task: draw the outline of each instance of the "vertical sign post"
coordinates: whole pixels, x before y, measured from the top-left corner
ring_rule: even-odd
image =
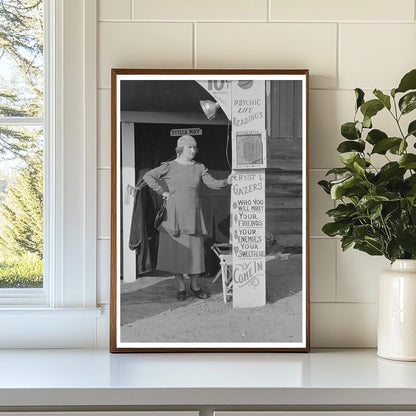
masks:
[[[231,228],[230,239],[232,243],[233,257],[233,308],[246,308],[264,306],[266,302],[265,231],[265,179],[266,157],[265,102],[265,81],[256,81],[250,80],[234,81],[210,80],[208,81],[198,81],[216,100],[232,123],[232,142],[233,158],[232,163],[234,176],[231,191]]]
[[[233,307],[238,308],[260,307],[266,305],[266,275],[265,252],[265,178],[266,156],[265,111],[265,81],[249,81],[232,81],[232,103],[233,167],[234,173],[231,194],[231,213],[233,260]]]

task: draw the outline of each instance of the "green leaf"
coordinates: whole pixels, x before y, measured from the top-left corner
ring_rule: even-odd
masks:
[[[326,176],[331,175],[329,174],[344,175],[347,173],[351,172],[351,170],[350,169],[346,167],[341,167],[343,168],[335,168],[331,169],[326,172]]]
[[[388,200],[389,202],[398,201],[400,200],[401,196],[399,193],[393,192],[387,192],[382,196],[385,196]],[[396,179],[395,177],[394,179]]]
[[[412,226],[407,228],[400,234],[398,238],[398,242],[403,249],[408,252],[415,256],[416,252],[416,226]]]
[[[360,240],[364,241],[366,236],[367,236],[370,234],[372,234],[373,230],[371,226],[369,225],[359,225],[354,227],[352,234],[356,241],[359,240]]]
[[[402,219],[408,219],[408,215],[407,211],[408,205],[408,199],[406,198],[401,198],[400,201],[400,205],[403,211],[402,210],[401,216],[402,214]]]
[[[344,192],[343,194],[345,188],[343,188],[341,184],[334,184],[331,188],[330,192],[331,198],[335,200],[339,199],[343,196]]]
[[[389,137],[379,141],[375,144],[371,153],[374,154],[384,154],[390,149],[394,146],[400,146],[402,139],[394,137]]]
[[[355,172],[362,174],[365,172],[366,164],[366,160],[361,158],[358,159],[353,162],[353,168]]]
[[[326,214],[330,217],[336,220],[337,220],[349,217],[353,215],[357,212],[355,207],[354,204],[348,203],[350,204],[340,204],[335,208],[327,211]]]
[[[412,220],[412,223],[415,224],[416,222],[416,195],[415,194],[412,198],[408,198],[413,200],[411,201],[410,202],[410,203],[412,207],[410,209],[410,216]]]
[[[377,129],[374,129],[370,131],[367,136],[366,141],[373,145],[374,145],[381,140],[387,138],[388,136],[387,134],[382,131]]]
[[[407,182],[408,181],[410,185],[416,185],[416,174],[414,174],[410,176],[407,178]]]
[[[358,110],[364,102],[364,96],[365,94],[363,90],[359,88],[355,88],[356,102],[356,111],[358,111]]]
[[[413,174],[405,180],[405,182],[408,188],[408,190],[405,194],[405,195],[409,196],[416,196],[416,174]],[[416,224],[416,221],[415,222]]]
[[[386,257],[391,261],[395,261],[398,258],[402,258],[402,251],[398,242],[397,239],[393,239],[388,243],[387,248],[387,253]]]
[[[368,101],[363,104],[360,109],[365,118],[370,118],[376,115],[379,111],[383,109],[384,107],[383,103],[381,102],[377,99],[373,99],[373,100]]]
[[[357,128],[357,123],[355,122],[348,122],[341,125],[341,135],[347,139],[350,140],[355,140],[361,137],[361,133],[360,132]]]
[[[382,185],[376,185],[373,192],[374,192],[374,195],[381,195],[381,196],[385,195],[388,191],[386,187]],[[375,183],[380,180],[380,175],[378,174],[374,180],[373,182]],[[384,184],[384,182],[380,182],[383,184]]]
[[[416,174],[412,174],[414,175],[409,176],[407,179],[408,184],[411,186],[416,185]]]
[[[416,89],[416,69],[412,69],[411,71],[404,75],[400,82],[399,87],[395,89],[395,93],[400,92],[404,93],[405,92],[412,89]]]
[[[378,253],[382,253],[382,244],[380,240],[372,236],[365,236],[365,241],[375,249],[373,250],[376,250],[380,252]]]
[[[335,222],[325,224],[322,228],[322,231],[327,235],[331,237],[336,237],[334,236],[339,235],[341,236],[346,235],[352,224],[348,221],[337,221]]]
[[[393,146],[389,149],[390,153],[398,155],[402,155],[408,146],[408,144],[406,140],[404,139],[400,139],[400,143]]]
[[[412,194],[412,195],[406,198],[409,202],[409,203],[412,207],[416,207],[416,195],[414,194]],[[414,209],[412,209],[411,212],[411,216],[413,220],[413,222],[416,222],[416,213]]]
[[[361,140],[357,140],[359,141],[347,141],[341,142],[337,148],[337,151],[341,153],[349,152],[353,151],[362,152],[365,150],[365,142]]]
[[[406,140],[404,139],[403,138],[399,146],[399,150],[398,154],[400,155],[403,154],[404,150],[406,150],[407,146],[408,145]]]
[[[416,108],[416,92],[411,92],[403,96],[399,101],[399,107],[401,111],[402,114],[406,114],[412,111]]]
[[[366,115],[367,116],[364,116],[362,124],[364,128],[372,128],[372,122],[371,117],[370,117]]]
[[[396,222],[395,218],[396,218],[400,209],[398,203],[392,203],[394,204],[389,204],[386,208],[384,215],[386,215],[384,217],[385,221],[389,221]]]
[[[389,96],[384,94],[381,90],[374,89],[373,94],[381,101],[385,108],[386,107],[389,111],[391,108],[391,103],[390,98]]]
[[[364,212],[378,204],[380,202],[389,200],[387,197],[379,195],[364,195],[361,199],[357,205],[357,209],[358,209],[363,212]]]
[[[322,180],[318,182],[318,186],[319,184],[327,194],[330,194],[330,186],[329,182],[325,180]]]
[[[399,159],[399,161],[398,162],[401,167],[407,169],[416,169],[416,155],[414,154],[409,153],[404,155]]]
[[[394,177],[395,177],[402,179],[406,171],[406,169],[400,167],[399,163],[395,162],[389,162],[382,167],[379,172],[378,175],[381,181],[387,181]]]
[[[352,167],[353,163],[358,159],[360,158],[358,153],[356,152],[346,152],[339,155],[339,157],[340,161],[346,165]]]
[[[339,199],[343,196],[345,195],[345,191],[349,188],[353,187],[357,184],[358,180],[356,177],[352,176],[350,178],[344,179],[340,182],[333,185],[331,188],[330,195],[331,193],[331,198],[335,200]]]
[[[352,178],[354,175],[350,173],[351,174],[349,174],[345,176],[340,177],[342,178],[338,178],[334,180],[330,181],[330,185],[332,186],[343,182],[347,179],[350,178]]]
[[[371,244],[368,242],[356,242],[354,246],[354,248],[367,253],[367,254],[375,256],[382,255],[381,247],[379,248],[375,247]]]
[[[379,204],[377,204],[371,208],[370,209],[370,219],[374,220],[380,217],[382,212],[383,206],[380,202]]]
[[[416,120],[415,120],[411,122],[408,127],[408,136],[411,135],[415,136],[416,138]]]
[[[351,236],[347,236],[349,235],[342,237],[341,242],[341,246],[343,251],[347,250],[349,248],[353,245],[354,241],[354,238]]]
[[[345,164],[348,168],[352,169],[352,173],[356,173],[363,174],[365,170],[365,169],[369,164],[369,160],[370,159],[361,157],[359,153],[355,152],[344,152],[346,153],[341,153],[339,156],[340,161]]]

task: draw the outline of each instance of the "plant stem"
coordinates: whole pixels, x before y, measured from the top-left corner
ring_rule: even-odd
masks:
[[[381,220],[381,221],[383,224],[383,228],[385,231],[386,237],[387,235],[388,240],[391,240],[391,233],[390,233],[388,228],[385,223],[384,219],[381,214],[380,216]]]
[[[393,98],[394,107],[395,111],[395,116],[389,109],[389,112],[392,116],[396,123],[399,129],[400,133],[405,140],[405,135],[404,135],[400,125],[400,123],[399,121],[401,117],[401,113],[398,117],[397,106],[395,98]]]

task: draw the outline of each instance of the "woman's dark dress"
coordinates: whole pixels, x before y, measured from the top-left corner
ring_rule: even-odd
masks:
[[[169,161],[156,168],[151,170],[144,175],[143,179],[152,189],[161,195],[167,191],[171,194],[167,202],[167,216],[160,226],[159,244],[157,264],[157,269],[166,271],[176,274],[198,274],[205,272],[204,249],[203,239],[207,232],[202,212],[198,189],[202,182],[211,189],[221,189],[227,185],[227,179],[217,180],[213,178],[203,164],[196,162],[190,165],[184,165],[174,161]]]

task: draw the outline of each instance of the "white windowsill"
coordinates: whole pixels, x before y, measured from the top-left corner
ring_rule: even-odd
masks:
[[[90,348],[105,347],[108,343],[108,324],[109,316],[108,305],[100,305],[100,307],[74,307],[56,308],[25,306],[14,307],[10,306],[1,306],[0,311],[0,348],[9,349],[18,348],[27,349],[34,348],[38,349],[51,348]],[[0,379],[2,375],[1,363],[0,365]],[[45,363],[46,368],[49,363]]]
[[[375,350],[316,350],[311,353],[223,353],[111,354],[104,350],[4,350],[0,351],[0,411],[6,407],[16,409],[25,407],[33,409],[44,407],[60,409],[71,406],[82,408],[89,406],[111,407],[134,406],[137,410],[146,406],[235,406],[267,406],[287,409],[302,406],[333,409],[350,406],[372,409],[409,407],[416,410],[416,363],[395,362],[378,358]]]
[[[95,308],[55,308],[41,307],[30,305],[25,306],[0,306],[0,318],[6,316],[14,315],[19,316],[26,316],[33,319],[41,317],[57,316],[59,313],[59,316],[74,317],[92,317],[99,318],[102,312],[102,308],[99,307]]]

